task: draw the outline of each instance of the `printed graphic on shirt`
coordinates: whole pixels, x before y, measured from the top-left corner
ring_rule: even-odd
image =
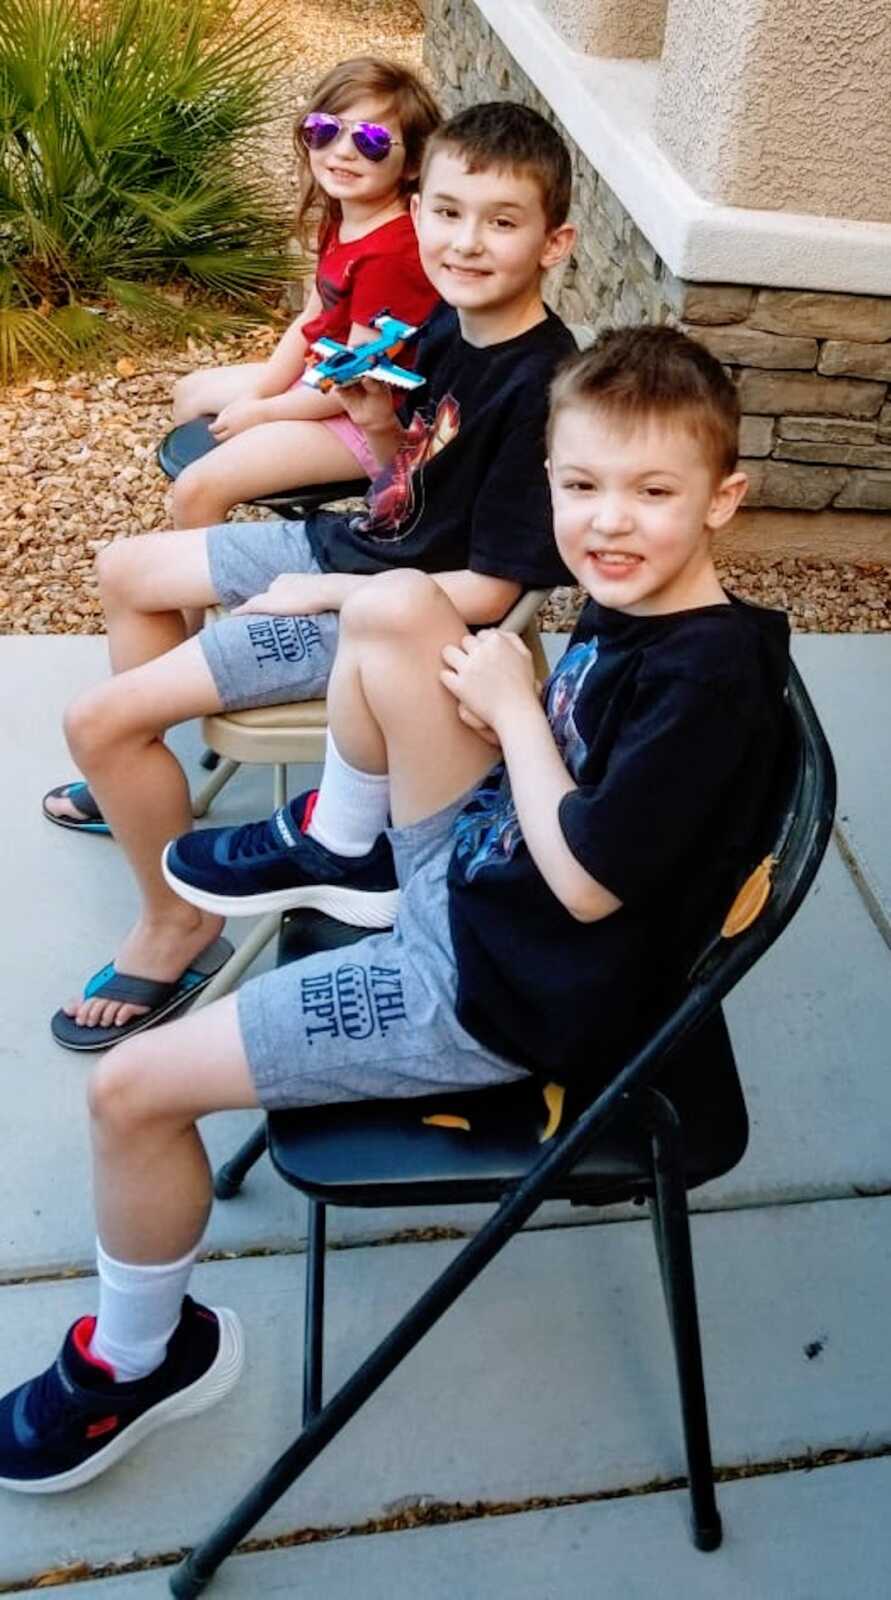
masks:
[[[456,855],[461,863],[466,881],[471,881],[482,868],[510,861],[523,837],[506,768],[497,788],[485,791],[473,812],[459,817],[456,828]],[[585,754],[585,745],[577,727],[574,714],[582,684],[598,660],[598,641],[595,637],[570,649],[549,677],[543,692],[543,700],[554,739],[563,760],[573,778],[577,779]]]
[[[568,650],[548,680],[544,692],[544,704],[551,730],[564,762],[573,778],[577,780],[585,753],[585,745],[575,722],[575,709],[583,682],[598,660],[598,640],[595,636],[585,642],[577,644]]]
[[[394,1023],[407,1020],[400,969],[373,965],[366,969],[355,963],[344,963],[326,972],[302,979],[301,1002],[307,1042],[312,1045],[318,1035],[362,1041],[376,1034],[385,1038]]]
[[[317,622],[311,617],[272,616],[249,623],[247,631],[258,665],[262,667],[269,664],[286,662],[292,664],[307,660],[322,647],[322,636]]]
[[[460,428],[460,404],[449,394],[439,400],[431,420],[428,411],[416,410],[392,462],[374,481],[368,493],[369,512],[357,524],[360,531],[370,534],[382,543],[405,539],[418,523],[423,511],[423,467],[457,436]]]

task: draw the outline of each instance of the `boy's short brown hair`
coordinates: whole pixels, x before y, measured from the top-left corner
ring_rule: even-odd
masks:
[[[440,126],[427,142],[421,172],[422,189],[432,156],[438,151],[446,150],[461,157],[471,174],[490,169],[529,175],[538,185],[549,231],[565,223],[571,199],[572,173],[569,152],[561,136],[539,113],[517,102],[481,102],[458,113]]]
[[[612,421],[630,426],[653,419],[683,425],[699,443],[718,481],[735,470],[738,454],[740,407],[736,389],[715,357],[684,333],[667,326],[647,325],[603,331],[587,351],[571,358],[558,371],[550,388],[549,445],[557,415],[569,407],[589,408]]]

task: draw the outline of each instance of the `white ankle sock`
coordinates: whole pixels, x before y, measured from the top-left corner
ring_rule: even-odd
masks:
[[[388,822],[390,787],[388,772],[380,775],[358,771],[345,762],[338,751],[329,728],[327,733],[325,762],[317,802],[306,834],[333,852],[346,856],[359,856],[367,852]]]
[[[130,1381],[144,1377],[160,1366],[165,1356],[167,1345],[180,1320],[182,1301],[199,1247],[178,1261],[156,1265],[122,1263],[110,1258],[97,1240],[97,1260],[99,1280],[99,1311],[89,1353],[113,1367],[118,1382]]]

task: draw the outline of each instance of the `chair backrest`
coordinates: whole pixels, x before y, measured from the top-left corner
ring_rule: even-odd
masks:
[[[705,946],[691,973],[693,991],[707,989],[709,1001],[722,999],[783,931],[799,907],[813,881],[830,839],[836,803],[836,778],[834,762],[827,740],[797,669],[791,663],[786,695],[786,728],[773,795],[762,825],[761,862],[736,898],[734,919],[728,916],[722,928]],[[746,899],[753,914],[746,916]]]
[[[628,1094],[649,1083],[668,1056],[683,1052],[696,1031],[715,1014],[723,1000],[790,922],[811,886],[830,839],[836,802],[836,773],[831,751],[813,706],[795,665],[791,663],[786,694],[786,726],[773,793],[764,816],[761,839],[755,844],[762,861],[734,902],[734,913],[748,901],[755,914],[744,916],[727,917],[721,927],[709,931],[691,968],[688,985],[673,1009],[581,1118],[586,1126],[601,1125]]]

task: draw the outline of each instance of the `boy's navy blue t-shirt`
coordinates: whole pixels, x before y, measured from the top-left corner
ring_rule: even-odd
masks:
[[[567,650],[542,692],[552,733],[576,787],[560,802],[559,821],[565,842],[583,868],[623,903],[615,913],[589,924],[573,918],[549,888],[525,846],[505,768],[497,767],[458,818],[449,872],[450,918],[458,972],[457,1015],[464,1026],[486,1046],[541,1075],[593,1094],[645,1035],[682,981],[710,916],[720,919],[750,868],[781,739],[783,694],[788,668],[788,626],[785,615],[735,601],[651,618],[631,616],[588,601]]]
[[[398,413],[407,434],[393,462],[372,482],[365,514],[318,513],[307,520],[307,533],[322,570],[368,574],[406,565],[432,573],[468,569],[535,588],[571,582],[554,545],[550,499],[545,468],[549,384],[558,365],[577,348],[567,328],[553,312],[527,332],[492,346],[474,347],[462,337],[455,311],[445,306],[433,315],[420,336],[415,369],[427,379],[424,387],[408,394]]]

